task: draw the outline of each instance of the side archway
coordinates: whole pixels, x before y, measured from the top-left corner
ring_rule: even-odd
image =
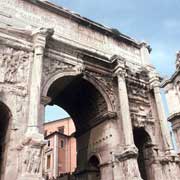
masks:
[[[8,107],[2,102],[0,102],[0,179],[3,180],[3,177],[5,169],[6,160],[7,154],[6,154],[8,142],[9,140],[9,127],[10,121],[12,116]]]
[[[90,170],[89,177],[90,175],[89,179],[98,180],[102,179],[101,178],[100,167],[100,163],[99,159],[96,155],[92,155],[89,160],[88,162],[89,172]]]
[[[143,180],[151,180],[149,176],[151,168],[149,163],[150,161],[151,156],[152,152],[151,145],[152,145],[152,141],[150,135],[146,132],[144,128],[134,128],[133,132],[134,138],[134,140],[135,144],[138,149],[138,157],[137,162],[138,160],[138,165],[141,176]]]

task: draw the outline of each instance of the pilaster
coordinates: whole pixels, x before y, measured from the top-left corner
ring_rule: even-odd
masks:
[[[168,154],[172,154],[172,152],[174,152],[171,138],[170,131],[166,117],[164,108],[160,91],[160,78],[158,74],[153,70],[152,70],[149,75],[150,77],[150,85],[153,90],[155,98],[156,105],[158,116],[158,117],[160,124],[163,140],[165,148],[165,150]]]
[[[40,28],[32,34],[32,36],[34,44],[33,49],[34,47],[34,56],[31,69],[31,75],[29,100],[29,105],[28,124],[27,131],[26,131],[24,139],[22,143],[18,148],[19,155],[20,153],[21,155],[21,171],[20,169],[18,180],[42,180],[43,178],[42,170],[43,154],[43,148],[45,144],[44,138],[43,134],[40,133],[40,124],[39,122],[41,102],[41,95],[40,97],[41,91],[42,69],[43,57],[47,39],[51,36],[53,32],[52,29],[50,29]]]
[[[41,28],[37,30],[32,34],[34,45],[34,56],[32,64],[31,79],[30,87],[29,106],[28,126],[26,135],[29,136],[29,135],[32,136],[32,134],[39,134],[39,129],[38,125],[39,113],[40,104],[41,96],[40,97],[41,92],[41,88],[42,72],[42,65],[43,61],[44,51],[46,44],[46,40],[53,34],[53,30],[51,29],[50,29]]]
[[[115,161],[114,168],[114,180],[124,179],[129,180],[141,180],[141,178],[139,170],[137,161],[138,151],[134,143],[133,134],[132,123],[130,115],[130,110],[129,105],[128,94],[126,85],[126,81],[125,76],[126,78],[125,60],[119,57],[116,57],[116,65],[114,70],[114,74],[117,78],[118,84],[118,95],[119,105],[120,119],[123,130],[124,142],[124,149],[118,154],[114,154]],[[120,174],[120,169],[121,169],[126,167],[127,171],[122,171]],[[132,172],[132,166],[134,170]],[[122,177],[122,178],[119,177],[123,176]]]
[[[123,129],[125,144],[126,147],[135,146],[134,143],[133,137],[132,124],[130,114],[130,110],[129,106],[127,90],[125,77],[126,75],[125,65],[125,61],[122,59],[118,59],[117,62],[117,64],[114,71],[114,75],[117,77],[118,85],[118,91],[119,109],[121,118],[121,122]]]

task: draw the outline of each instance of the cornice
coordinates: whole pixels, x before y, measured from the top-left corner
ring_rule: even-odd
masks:
[[[31,35],[30,37],[31,31],[26,30],[22,29],[10,28],[0,28],[0,44],[3,45],[17,49],[19,49],[27,51],[33,51],[33,45]]]
[[[173,82],[179,74],[180,73],[180,69],[179,69],[177,70],[176,70],[174,74],[168,79],[164,80],[161,84],[162,89],[163,88],[167,86],[169,84],[173,83]]]

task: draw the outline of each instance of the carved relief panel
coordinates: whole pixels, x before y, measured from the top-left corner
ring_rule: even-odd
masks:
[[[133,122],[133,126],[138,127],[143,127],[148,123],[153,123],[154,121],[152,117],[152,113],[150,101],[149,96],[149,88],[147,83],[145,82],[149,82],[145,79],[144,80],[142,76],[140,79],[138,74],[133,74],[135,75],[128,76],[127,85],[128,94],[129,100],[131,117]]]
[[[22,50],[16,50],[12,48],[8,48],[2,47],[0,49],[0,79],[1,89],[6,89],[6,91],[15,91],[13,92],[20,94],[18,95],[23,95],[27,94],[28,85],[30,69],[30,65],[32,60],[33,54]]]

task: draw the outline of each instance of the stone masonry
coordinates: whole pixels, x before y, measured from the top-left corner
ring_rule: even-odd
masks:
[[[180,168],[179,157],[174,150],[160,93],[160,85],[161,79],[156,70],[150,63],[150,46],[144,42],[138,42],[123,34],[115,32],[108,28],[48,2],[37,0],[0,0],[0,107],[0,162],[1,180],[23,180],[44,180],[43,159],[43,148],[46,143],[43,137],[44,110],[46,105],[58,105],[65,109],[71,116],[77,129],[75,135],[77,142],[77,167],[74,174],[77,180],[178,180],[180,176]]]

